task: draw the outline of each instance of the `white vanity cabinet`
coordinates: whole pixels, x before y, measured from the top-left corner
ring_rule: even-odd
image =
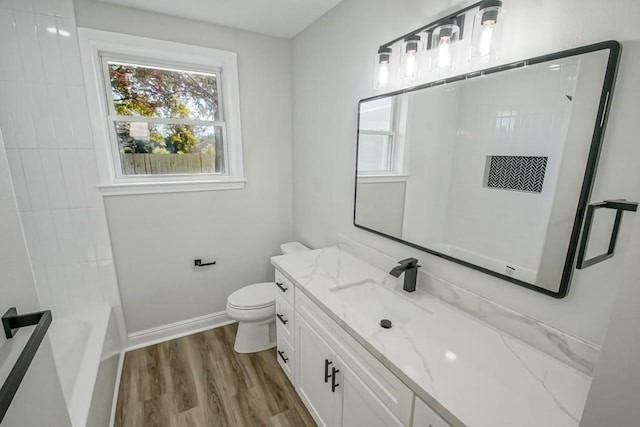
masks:
[[[275,287],[274,291],[275,295],[276,317],[277,349],[277,360],[291,382],[295,385],[295,365],[296,361],[295,352],[294,322],[295,324],[294,300],[295,286],[276,269],[275,276]]]
[[[320,426],[366,427],[400,427],[404,426],[353,371],[349,366],[309,324],[305,319],[298,315],[296,326],[296,340],[298,344],[297,361],[297,391],[314,418]]]
[[[297,315],[296,329],[297,357],[296,390],[318,424],[324,427],[340,425],[339,416],[342,404],[342,390],[338,382],[339,364],[337,356],[327,343],[311,328],[305,320]]]
[[[416,404],[424,405],[426,409],[416,407],[414,412],[414,394],[409,388],[317,305],[281,273],[276,268],[276,313],[278,361],[318,425],[325,427],[442,427],[449,426],[416,397]]]
[[[420,399],[416,397],[415,402],[413,421],[412,427],[448,427],[451,426],[440,417],[425,403]]]

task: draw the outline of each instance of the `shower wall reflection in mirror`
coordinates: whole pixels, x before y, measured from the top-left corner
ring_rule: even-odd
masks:
[[[593,182],[609,96],[612,90],[619,47],[615,41],[532,59],[510,67],[503,67],[409,90],[364,100],[359,105],[356,192],[354,220],[355,225],[454,261],[556,297],[566,296],[574,262],[574,257],[583,214]]]

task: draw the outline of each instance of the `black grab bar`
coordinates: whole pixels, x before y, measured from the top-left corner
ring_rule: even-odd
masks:
[[[1,318],[6,338],[9,339],[13,338],[17,329],[24,327],[36,325],[34,330],[0,390],[0,421],[1,423],[35,355],[52,321],[52,315],[50,310],[20,315],[17,314],[17,309],[13,306]]]

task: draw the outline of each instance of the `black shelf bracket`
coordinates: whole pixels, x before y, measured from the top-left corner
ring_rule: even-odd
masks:
[[[45,311],[18,315],[16,307],[11,307],[2,317],[2,322],[6,338],[11,340],[14,336],[19,328],[36,325],[24,348],[17,359],[17,360],[0,390],[0,423],[1,423],[29,367],[52,321],[52,315],[50,310]]]
[[[638,208],[638,202],[629,202],[624,199],[618,199],[616,200],[611,200],[590,204],[587,208],[585,219],[585,223],[581,240],[577,260],[577,269],[583,269],[599,263],[614,256],[615,247],[621,224],[622,216],[625,211],[636,212]],[[609,209],[613,209],[617,211],[607,252],[589,259],[585,259],[587,249],[595,211],[602,208]]]

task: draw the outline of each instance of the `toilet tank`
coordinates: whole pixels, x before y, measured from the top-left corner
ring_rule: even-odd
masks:
[[[283,254],[287,254],[299,252],[309,251],[310,249],[304,245],[298,242],[288,242],[280,245],[281,253]]]

